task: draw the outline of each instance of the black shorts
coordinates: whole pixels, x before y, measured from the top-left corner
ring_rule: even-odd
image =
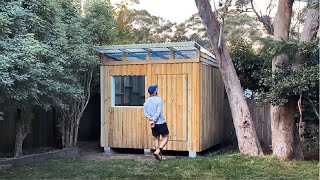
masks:
[[[159,137],[160,135],[165,136],[169,134],[169,131],[166,123],[162,124],[155,124],[155,127],[150,129],[152,129],[152,135],[155,137]]]

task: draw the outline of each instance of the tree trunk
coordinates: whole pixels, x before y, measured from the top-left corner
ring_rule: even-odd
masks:
[[[69,109],[67,110],[63,109],[59,109],[59,112],[61,116],[61,120],[62,124],[60,128],[63,130],[61,130],[62,136],[62,144],[63,148],[75,147],[77,145],[78,133],[79,126],[80,122],[80,120],[87,106],[90,99],[90,95],[92,76],[93,70],[91,69],[83,75],[83,74],[79,76],[83,76],[81,79],[83,87],[83,93],[81,98],[69,102]]]
[[[296,130],[295,125],[295,121],[294,117],[295,111],[295,102],[291,100],[289,100],[289,102],[284,106],[272,106],[271,109],[271,120],[272,136],[273,154],[277,156],[280,159],[292,159],[294,155],[294,130]]]
[[[316,37],[319,27],[319,20],[320,18],[319,9],[309,8],[307,11],[303,30],[302,30],[299,41],[301,43],[309,42]],[[304,135],[297,132],[301,129],[299,128],[305,128],[298,126],[298,131],[294,130],[294,147],[298,147],[294,150],[294,157],[298,157],[298,159],[303,159],[303,145],[301,141],[301,136]],[[297,52],[295,56],[295,59],[292,66],[292,70],[295,72],[300,71],[302,67],[302,63],[306,60],[306,54],[302,52]]]
[[[66,145],[62,147],[65,148],[69,147],[69,143],[70,131],[70,122],[65,120],[66,126],[66,133],[64,134],[65,138],[65,143],[64,144]]]
[[[81,118],[77,118],[76,121],[75,126],[75,130],[73,142],[73,146],[76,146],[77,144],[78,133],[80,121]]]
[[[17,128],[15,140],[15,145],[14,156],[17,157],[22,155],[22,148],[23,142],[27,134],[26,133],[25,134],[23,129],[21,123],[17,123]]]
[[[305,42],[309,42],[314,38],[316,37],[319,27],[319,10],[317,9],[308,9],[307,14],[306,12],[306,17],[303,30],[302,30],[299,41],[301,43]],[[301,69],[303,61],[307,60],[306,59],[306,54],[305,54],[302,52],[297,52],[295,56],[295,60],[292,67],[293,71],[298,71]]]
[[[69,140],[68,147],[73,147],[74,141],[73,143],[74,138],[74,134],[75,122],[74,117],[71,117],[70,129]]]
[[[216,60],[222,76],[228,97],[231,110],[237,138],[238,142],[238,146],[241,153],[255,156],[264,155],[258,139],[253,122],[247,103],[245,99],[243,90],[240,83],[239,79],[230,56],[228,48],[224,40],[223,35],[221,41],[221,50],[218,46],[220,27],[219,23],[216,18],[212,11],[211,6],[208,0],[195,0],[200,16],[203,22],[207,29],[207,32],[213,49],[216,56]]]
[[[66,125],[64,121],[64,119],[65,118],[61,117],[61,121],[60,130],[61,135],[62,147],[65,147],[66,143],[65,145],[65,139],[66,129]]]
[[[271,121],[272,139],[272,143],[273,155],[282,160],[293,159],[302,159],[302,150],[301,145],[296,146],[295,138],[297,129],[295,126],[295,120],[294,116],[296,108],[295,101],[289,98],[287,104],[279,106],[277,105],[271,107]],[[275,17],[274,26],[274,40],[279,41],[283,40],[288,41],[289,37],[289,32],[291,20],[293,0],[279,0],[277,12]],[[281,54],[273,59],[272,64],[272,73],[276,72],[283,66],[288,65],[289,60],[287,54]]]
[[[26,137],[30,132],[30,128],[32,119],[32,108],[27,107],[25,108],[18,109],[17,114],[16,132],[15,143],[14,156],[17,157],[22,155],[23,142]]]
[[[62,115],[61,120],[62,118],[62,123],[61,127],[62,131],[61,130],[62,136],[62,144],[63,148],[67,148],[74,147],[77,145],[78,132],[80,121],[82,115],[68,115],[66,116]],[[77,117],[74,117],[75,116]]]

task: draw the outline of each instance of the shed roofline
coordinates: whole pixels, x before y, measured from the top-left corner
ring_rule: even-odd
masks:
[[[158,48],[166,48],[171,49],[175,47],[194,47],[202,52],[206,54],[212,58],[215,59],[215,56],[211,53],[196,42],[194,41],[188,41],[186,42],[179,42],[161,43],[143,44],[137,44],[123,45],[119,45],[101,46],[94,46],[94,50],[98,51],[100,53],[107,53],[108,50],[119,50],[124,52],[128,49],[139,49]]]

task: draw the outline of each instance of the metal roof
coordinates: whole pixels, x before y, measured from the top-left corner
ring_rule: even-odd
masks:
[[[160,60],[158,59],[166,60],[170,59],[170,53],[172,50],[175,54],[175,59],[192,59],[196,57],[196,49],[198,49],[214,59],[214,55],[202,47],[197,43],[193,41],[189,42],[182,42],[164,43],[142,44],[120,45],[102,46],[98,46],[94,47],[95,50],[103,54],[116,60],[122,60],[123,52],[125,52],[127,60],[146,60],[147,54],[150,51],[150,59],[153,60],[155,59]]]

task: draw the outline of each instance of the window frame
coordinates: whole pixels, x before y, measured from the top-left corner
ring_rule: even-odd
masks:
[[[144,77],[144,81],[140,81],[143,82],[145,85],[146,83],[146,75],[144,74],[136,74],[132,75],[114,75],[110,76],[111,78],[111,87],[110,85],[111,91],[110,90],[111,96],[111,107],[114,108],[142,108],[144,107],[143,104],[140,106],[119,106],[115,105],[116,97],[116,90],[115,77],[130,77],[139,76]],[[146,99],[146,92],[144,92],[145,97]]]

